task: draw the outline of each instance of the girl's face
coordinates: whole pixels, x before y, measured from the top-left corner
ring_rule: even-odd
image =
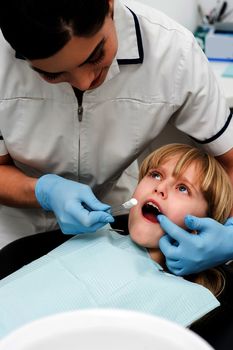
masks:
[[[178,178],[173,178],[173,171],[178,160],[178,156],[164,162],[158,169],[151,169],[149,173],[141,180],[132,196],[138,200],[138,204],[130,210],[129,219],[129,230],[132,240],[143,247],[150,248],[158,248],[158,244],[159,240],[164,233],[158,222],[157,217],[158,212],[162,213],[180,227],[185,228],[184,221],[184,217],[188,214],[203,217],[207,215],[208,205],[200,189],[199,181],[198,169],[195,163],[191,164]]]
[[[114,22],[112,18],[112,11],[110,11],[101,29],[95,35],[88,37],[83,37],[73,36],[67,44],[58,52],[52,56],[44,59],[37,59],[29,61],[31,68],[38,72],[43,79],[50,83],[56,84],[58,83],[65,82],[69,83],[74,87],[82,91],[94,89],[103,83],[105,79],[111,64],[117,52],[117,37]],[[113,2],[109,0],[110,8],[113,6]]]

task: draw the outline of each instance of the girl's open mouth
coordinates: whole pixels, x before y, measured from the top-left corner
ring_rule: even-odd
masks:
[[[157,216],[157,215],[162,214],[162,213],[157,205],[150,201],[146,203],[145,203],[142,208],[142,213],[145,218],[153,223],[158,223]]]

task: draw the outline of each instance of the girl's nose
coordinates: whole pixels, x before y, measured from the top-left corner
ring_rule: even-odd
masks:
[[[167,184],[166,186],[165,182],[161,182],[159,183],[158,183],[155,189],[155,192],[164,199],[167,198]]]

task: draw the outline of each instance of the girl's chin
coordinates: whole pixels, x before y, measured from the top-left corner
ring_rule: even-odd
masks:
[[[155,249],[159,247],[158,240],[156,242],[153,238],[153,243],[152,240],[145,239],[144,237],[135,236],[131,236],[132,241],[138,245],[142,247],[150,249],[154,249],[155,247]]]

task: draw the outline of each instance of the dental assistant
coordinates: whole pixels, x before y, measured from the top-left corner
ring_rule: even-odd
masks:
[[[233,124],[229,109],[205,57],[191,33],[161,13],[134,1],[108,0],[57,0],[25,1],[11,0],[6,3],[0,14],[0,25],[3,35],[0,39],[0,155],[0,240],[2,246],[20,237],[53,230],[59,226],[63,232],[72,234],[94,231],[113,219],[108,211],[109,205],[129,200],[136,183],[130,173],[121,184],[121,190],[116,185],[123,173],[159,134],[167,124],[171,123],[209,151],[223,164],[233,182]],[[184,257],[190,260],[188,274],[200,267],[204,269],[233,257],[233,229],[231,225],[224,226],[210,219],[192,220],[192,229],[197,229],[202,240],[200,249],[199,239],[182,242],[182,232],[178,232],[176,238],[179,242],[179,254],[175,250],[169,238],[161,248],[169,264],[182,255],[179,265],[184,264]],[[162,216],[161,224],[169,235],[173,233],[173,226]],[[85,210],[83,203],[87,204],[93,211]],[[210,238],[212,251],[207,254]]]

